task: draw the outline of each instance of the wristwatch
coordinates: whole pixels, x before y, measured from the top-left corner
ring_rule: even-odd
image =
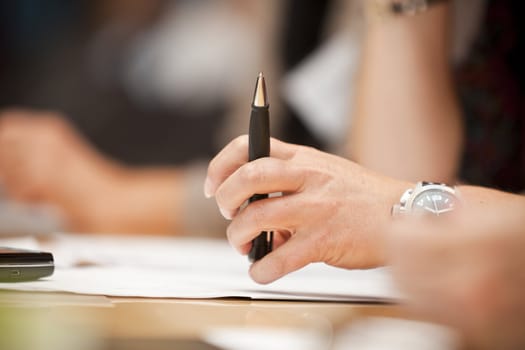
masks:
[[[422,182],[418,182],[415,188],[407,189],[402,195],[399,203],[394,205],[392,208],[392,215],[409,214],[432,214],[438,216],[454,211],[459,206],[459,195],[457,189],[448,185],[440,183]]]
[[[431,6],[438,3],[447,2],[447,0],[373,0],[377,13],[385,14],[404,15],[415,15],[426,11]]]

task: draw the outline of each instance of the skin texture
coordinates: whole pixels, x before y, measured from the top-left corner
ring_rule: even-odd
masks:
[[[521,197],[494,191],[489,191],[496,201],[501,200],[506,204],[482,209],[465,208],[461,215],[455,215],[446,220],[402,220],[386,229],[388,240],[388,258],[399,286],[407,296],[408,305],[422,318],[452,326],[463,334],[470,348],[481,349],[522,349],[525,345],[525,301],[523,297],[525,289],[525,200]]]
[[[449,325],[460,331],[468,347],[484,349],[520,349],[524,346],[525,306],[523,295],[525,288],[525,197],[480,187],[457,186],[460,204],[456,210],[441,216],[391,216],[390,209],[404,190],[415,185],[379,175],[352,162],[311,148],[271,140],[271,156],[247,163],[248,137],[242,135],[226,146],[210,163],[204,189],[206,197],[215,196],[219,209],[230,222],[227,233],[230,243],[242,254],[248,254],[252,240],[262,231],[276,231],[275,250],[251,266],[250,275],[258,283],[269,283],[312,262],[322,262],[344,268],[372,267],[388,263],[392,268],[399,287],[407,296],[406,303],[420,318]],[[261,200],[245,206],[245,202],[252,194],[281,192],[282,196]]]
[[[180,175],[176,170],[159,168],[133,169],[106,158],[96,151],[61,115],[51,112],[38,112],[19,109],[3,111],[0,115],[0,183],[9,198],[25,203],[42,203],[54,206],[60,210],[65,220],[65,230],[77,232],[146,233],[170,233],[179,231],[175,218],[180,205],[177,201],[178,186]]]
[[[347,160],[307,147],[289,144],[271,139],[271,156],[247,163],[248,137],[245,135],[237,138],[224,148],[210,163],[204,193],[209,197],[214,195],[222,215],[232,220],[227,230],[228,241],[242,254],[247,254],[251,246],[251,240],[262,231],[275,231],[274,251],[251,266],[250,273],[252,278],[259,283],[269,283],[312,262],[324,262],[331,265],[348,268],[362,268],[378,266],[384,263],[381,227],[392,220],[390,212],[392,204],[399,200],[401,193],[412,184],[383,177]],[[243,204],[253,193],[270,193],[281,192],[282,196],[257,201],[242,209]]]

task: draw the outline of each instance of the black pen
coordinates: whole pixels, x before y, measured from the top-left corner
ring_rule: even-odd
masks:
[[[249,162],[260,158],[270,156],[270,142],[269,119],[269,106],[267,97],[265,81],[262,73],[259,73],[256,84],[251,110],[249,132]],[[272,250],[273,242],[273,232],[262,231],[252,242],[252,246],[248,256],[250,261],[253,262],[262,258]],[[268,198],[268,194],[255,194],[249,199],[249,203],[262,199]]]

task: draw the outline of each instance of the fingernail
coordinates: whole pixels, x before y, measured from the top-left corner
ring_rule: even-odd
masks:
[[[230,220],[232,219],[232,215],[228,212],[222,208],[219,207],[220,212],[225,219]]]
[[[204,184],[204,194],[206,198],[211,198],[213,195],[212,190],[212,186],[211,182],[209,178],[206,178]]]

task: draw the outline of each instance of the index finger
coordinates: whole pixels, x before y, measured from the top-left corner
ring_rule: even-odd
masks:
[[[233,140],[218,153],[211,161],[208,167],[207,175],[204,186],[204,192],[206,197],[212,197],[220,185],[241,166],[248,162],[248,154],[249,140],[248,135],[242,135]],[[270,144],[270,156],[279,159],[289,159],[295,154],[297,146],[292,144],[285,143],[271,137]]]

